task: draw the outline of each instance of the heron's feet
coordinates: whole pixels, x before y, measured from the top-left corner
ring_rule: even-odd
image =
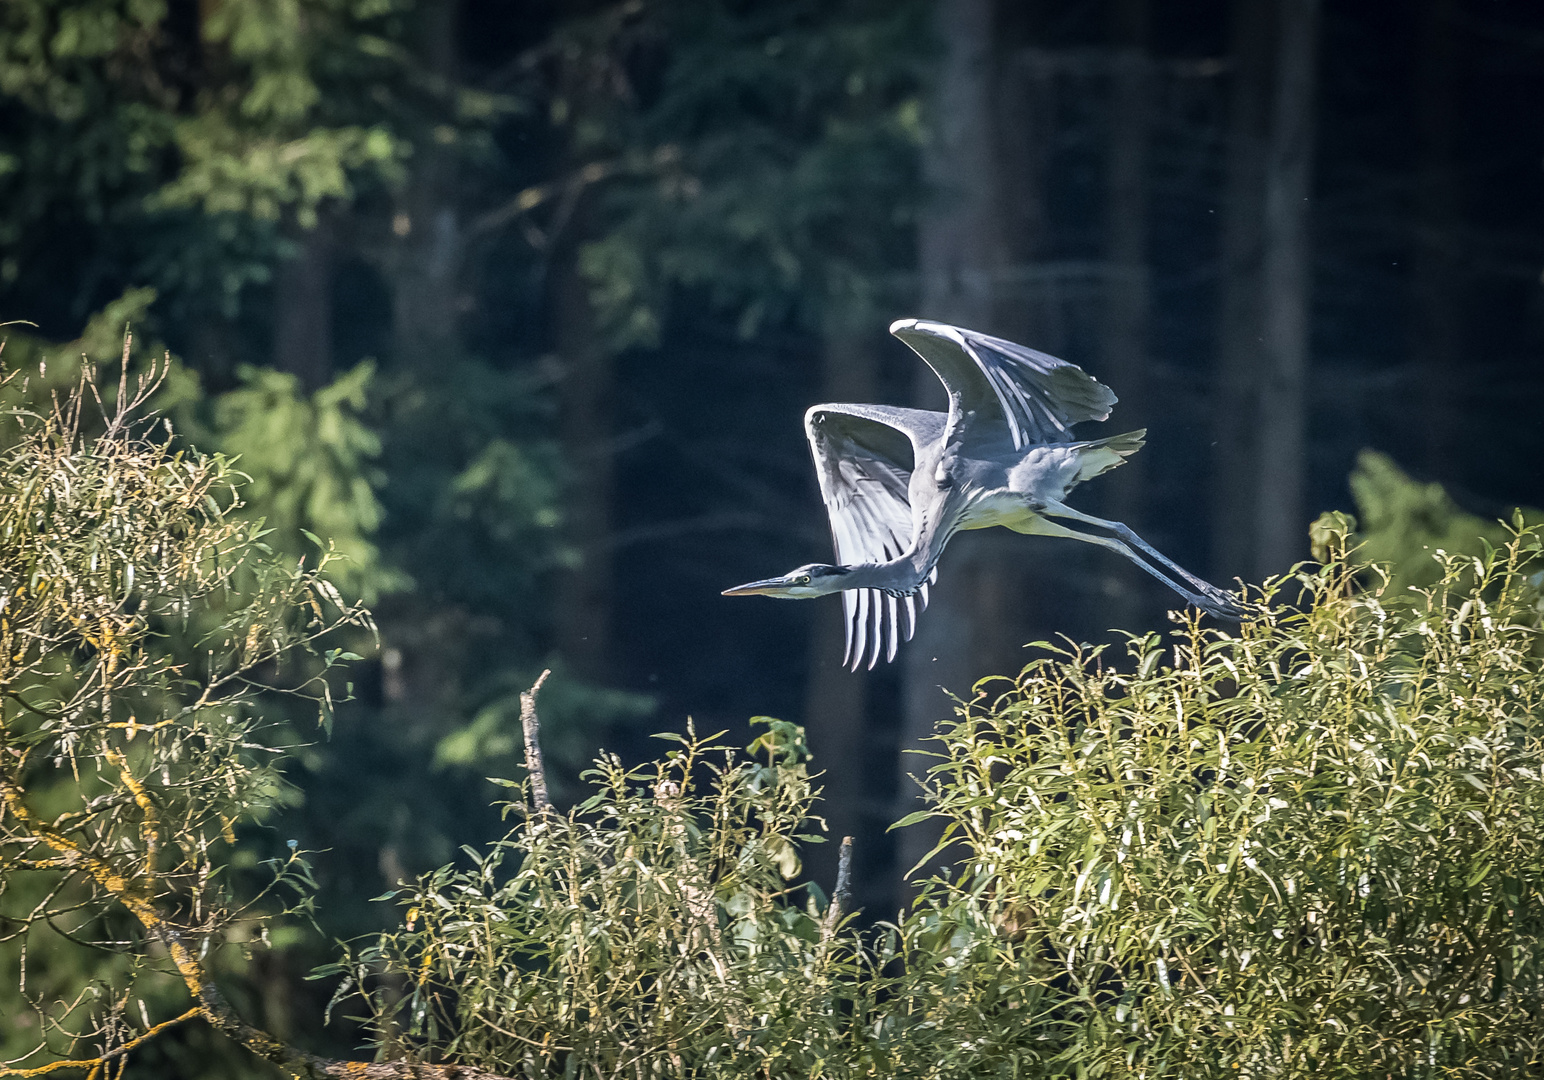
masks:
[[[1235,623],[1240,623],[1251,616],[1252,611],[1236,600],[1231,600],[1225,604],[1215,603],[1197,604],[1201,609],[1219,620]]]
[[[1189,597],[1194,606],[1220,620],[1239,623],[1257,614],[1256,610],[1250,606],[1237,594],[1206,584],[1204,589]]]

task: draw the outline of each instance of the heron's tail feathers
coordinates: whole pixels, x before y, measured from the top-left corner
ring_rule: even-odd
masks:
[[[1079,450],[1077,482],[1083,482],[1098,476],[1122,464],[1126,458],[1136,453],[1145,443],[1146,429],[1139,429],[1104,439],[1078,444]]]

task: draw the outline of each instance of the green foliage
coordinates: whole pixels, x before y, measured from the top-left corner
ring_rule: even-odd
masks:
[[[957,910],[998,927],[1028,987],[1056,993],[1012,1022],[1043,1041],[1047,1070],[1115,1076],[1512,1076],[1540,1068],[1544,961],[1544,679],[1540,679],[1540,596],[1522,569],[1541,549],[1535,531],[1482,558],[1439,557],[1439,581],[1421,593],[1357,592],[1343,562],[1298,578],[1309,609],[1279,608],[1234,636],[1192,628],[1169,650],[1155,636],[1132,641],[1126,665],[1111,665],[1097,650],[1061,652],[1031,665],[991,709],[965,716],[941,733],[944,761],[931,772],[931,788],[952,839],[970,853],[963,877],[935,896],[945,918]],[[986,1013],[961,1037],[1002,1040],[1004,1015]]]
[[[40,1067],[58,1059],[113,1053],[189,1006],[187,985],[200,964],[225,969],[255,937],[264,939],[288,892],[308,892],[311,872],[298,851],[233,874],[230,856],[239,827],[271,815],[285,788],[263,703],[275,691],[306,699],[324,725],[334,708],[329,670],[348,655],[322,646],[323,638],[342,628],[369,629],[368,615],[346,604],[328,578],[330,556],[305,566],[265,549],[257,525],[239,518],[238,476],[225,459],[177,450],[162,429],[135,416],[156,388],[157,369],[121,383],[117,395],[97,390],[88,364],[71,391],[44,399],[44,408],[7,410],[7,449],[0,456],[0,962],[5,965],[6,1066]],[[6,388],[29,396],[14,374]]]
[[[613,757],[601,758],[590,776],[594,793],[566,816],[526,812],[523,802],[506,807],[523,821],[463,872],[445,868],[397,898],[407,921],[357,957],[383,1037],[396,1054],[435,1046],[493,1071],[513,1075],[629,1075],[664,1065],[678,1074],[709,1063],[729,1074],[804,1074],[833,1052],[849,1022],[841,1007],[854,958],[850,937],[839,942],[818,889],[789,889],[800,865],[795,845],[812,803],[802,731],[775,720],[751,749],[765,760],[737,760],[712,738],[669,736],[682,745],[656,764],[630,771]],[[404,998],[395,982],[373,977],[380,967],[414,974]],[[789,891],[798,891],[804,902],[787,903]]]
[[[0,384],[0,400],[6,408],[47,409],[54,395],[71,393],[77,386],[84,368],[106,365],[122,359],[126,327],[138,325],[157,296],[154,289],[142,288],[128,290],[88,319],[78,338],[62,344],[46,340],[14,324],[4,327],[0,348],[6,372],[25,372],[25,377],[9,377]],[[197,378],[176,363],[167,360],[161,347],[140,339],[138,354],[163,357],[157,364],[157,402],[164,407],[173,408],[198,395]],[[8,442],[18,437],[21,431],[12,424],[0,436]],[[117,387],[103,387],[104,401],[114,402]]]
[[[1442,565],[1430,557],[1433,550],[1479,556],[1487,547],[1505,544],[1509,535],[1503,524],[1487,521],[1463,511],[1439,484],[1415,482],[1388,457],[1373,450],[1363,450],[1349,479],[1362,531],[1355,536],[1358,559],[1385,567],[1395,587],[1429,587],[1443,575]],[[1323,518],[1313,528],[1316,558],[1321,556],[1336,527],[1332,521]],[[1536,524],[1544,520],[1544,513],[1531,510],[1523,512],[1523,519]]]
[[[267,281],[282,245],[275,224],[286,213],[308,228],[326,201],[352,199],[357,186],[398,183],[409,144],[393,127],[391,110],[362,90],[373,84],[411,82],[403,51],[391,41],[401,5],[392,0],[247,0],[174,6],[160,0],[13,0],[0,6],[0,94],[8,119],[0,151],[0,290],[28,289],[28,280],[99,229],[115,272],[158,287],[174,307],[234,317],[246,288]],[[67,287],[84,291],[69,314],[76,318],[98,303],[90,276]],[[51,310],[55,299],[44,294],[26,310]]]
[[[254,516],[269,528],[268,544],[298,557],[314,553],[323,543],[342,560],[333,572],[334,581],[349,594],[373,602],[382,592],[407,585],[405,574],[386,566],[372,537],[380,522],[382,510],[374,489],[382,480],[374,464],[381,451],[381,440],[362,418],[375,369],[367,361],[308,396],[295,376],[269,369],[243,368],[240,373],[242,385],[213,399],[210,428],[195,441],[229,456],[244,475],[241,494]]]
[[[198,376],[155,344],[141,343],[140,353],[161,354],[154,408],[175,418],[181,438],[234,464],[241,493],[237,515],[263,524],[266,545],[300,559],[327,550],[333,563],[329,578],[349,596],[371,600],[408,584],[405,574],[386,564],[372,538],[380,523],[383,510],[374,490],[384,480],[375,464],[382,442],[365,420],[375,369],[366,361],[309,396],[294,376],[269,369],[242,367],[239,387],[210,398],[204,393]],[[152,288],[132,289],[91,317],[77,340],[59,345],[13,329],[7,334],[3,352],[9,369],[30,374],[0,389],[0,402],[45,408],[50,394],[70,391],[81,375],[82,364],[104,364],[120,359],[124,330],[144,319],[157,294]],[[109,405],[115,401],[116,388],[108,386],[102,395]]]
[[[1425,591],[1359,591],[1339,533],[1330,565],[1269,584],[1275,608],[1234,635],[1190,625],[1167,644],[1155,635],[1132,639],[1120,664],[1101,649],[1054,649],[940,730],[928,791],[955,867],[928,882],[900,922],[863,934],[832,918],[817,887],[789,888],[812,797],[797,730],[780,724],[754,748],[766,763],[724,756],[710,740],[689,739],[661,763],[630,772],[604,757],[591,775],[594,794],[564,818],[508,807],[521,823],[466,870],[443,868],[397,898],[407,922],[357,954],[341,995],[362,983],[383,1053],[453,1061],[517,1076],[888,1077],[1498,1077],[1531,1074],[1544,1060],[1544,683],[1540,593],[1524,569],[1541,551],[1540,533],[1525,530],[1483,557],[1441,556],[1439,581]],[[1303,591],[1300,608],[1281,604],[1288,586]]]
[[[552,108],[587,181],[599,187],[590,233],[582,238],[580,266],[611,348],[656,344],[673,302],[683,294],[733,316],[743,336],[793,318],[810,326],[864,312],[884,294],[887,274],[906,261],[921,186],[915,163],[922,135],[918,100],[926,51],[928,6],[921,3],[791,2],[752,9],[718,0],[679,0],[571,20],[558,29],[554,42],[579,68],[559,85]],[[624,76],[651,52],[661,56],[658,76],[639,81]],[[596,77],[596,69],[620,73],[608,80]]]
[[[75,177],[77,191],[90,191],[100,212],[114,187],[136,173],[156,182],[169,160],[176,163],[177,175],[150,196],[152,205],[202,204],[211,212],[239,211],[270,220],[291,205],[312,219],[321,200],[349,195],[348,172],[360,168],[389,169],[404,151],[385,127],[340,123],[339,105],[325,93],[341,73],[387,75],[396,52],[369,27],[399,7],[391,0],[325,0],[204,4],[191,28],[175,25],[165,0],[77,3],[58,0],[20,0],[5,5],[0,62],[0,91],[20,105],[38,127],[28,133],[29,158],[11,170],[40,163],[45,125],[55,125],[56,147],[74,146],[70,160],[52,163],[55,171],[89,156],[93,169]],[[99,138],[121,151],[119,162],[104,170]],[[206,83],[189,85],[190,66],[202,67]]]
[[[478,361],[446,361],[436,379],[382,375],[371,417],[385,437],[380,465],[390,481],[379,491],[386,517],[376,540],[389,564],[410,570],[415,587],[386,596],[379,606],[388,647],[415,661],[402,705],[387,702],[388,719],[401,720],[419,762],[457,771],[479,787],[487,773],[519,768],[519,696],[542,666],[550,620],[548,590],[554,573],[573,565],[576,556],[563,537],[561,502],[563,463],[546,435],[550,422],[546,400],[533,388],[530,373],[501,373]],[[554,786],[565,790],[593,756],[599,726],[638,719],[653,711],[647,696],[595,687],[569,675],[560,659],[553,659],[554,678],[546,693],[549,749],[555,766]],[[433,791],[445,784],[442,775],[431,781]],[[417,868],[444,861],[442,853]]]

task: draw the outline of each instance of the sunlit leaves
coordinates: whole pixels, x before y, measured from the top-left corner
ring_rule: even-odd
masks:
[[[786,889],[809,793],[801,730],[774,721],[750,750],[765,759],[715,761],[709,743],[688,739],[662,763],[631,772],[604,758],[593,775],[594,795],[567,818],[529,817],[468,870],[442,869],[396,900],[408,910],[404,927],[362,951],[352,972],[368,986],[382,1045],[522,1075],[826,1076],[1502,1077],[1537,1071],[1544,995],[1544,710],[1535,531],[1480,559],[1447,556],[1426,593],[1358,593],[1355,570],[1338,561],[1270,585],[1274,609],[1232,634],[1189,625],[1173,638],[1135,637],[1121,658],[1101,650],[1053,650],[943,727],[930,789],[953,867],[925,884],[910,912],[866,936],[819,932],[822,891]],[[1326,537],[1327,553],[1344,558],[1345,528]]]
[[[1184,1076],[1232,1076],[1236,1067],[1271,1076],[1509,1076],[1537,1061],[1544,926],[1544,702],[1536,594],[1525,574],[1540,538],[1527,532],[1485,559],[1446,557],[1426,593],[1357,593],[1342,565],[1300,577],[1308,610],[1281,607],[1233,636],[1192,627],[1172,646],[1154,637],[1134,640],[1120,660],[1097,651],[1060,653],[1035,663],[988,708],[975,708],[941,736],[948,759],[932,773],[939,811],[968,856],[966,877],[936,895],[946,915],[968,905],[1047,962],[1063,1000],[1042,1031],[1077,1060],[1117,1076],[1165,1075],[1163,1063],[1186,1061]]]
[[[40,266],[52,266],[60,244],[78,244],[75,228],[84,224],[120,284],[154,283],[173,306],[234,315],[248,285],[266,280],[281,253],[275,222],[285,217],[309,229],[327,201],[351,201],[359,184],[395,184],[403,175],[409,141],[369,87],[412,82],[406,52],[390,43],[403,5],[392,0],[274,0],[170,5],[162,0],[10,0],[0,6],[0,93],[9,121],[0,143],[0,286],[25,291]],[[45,290],[43,310],[54,300]]]
[[[360,953],[356,978],[369,988],[381,1039],[422,1053],[443,1046],[460,1059],[507,1074],[572,1070],[622,1076],[660,1061],[711,1063],[797,1075],[834,1049],[845,1026],[842,984],[853,960],[852,943],[821,935],[824,895],[796,903],[787,893],[799,866],[794,840],[812,805],[802,732],[792,725],[769,720],[770,729],[751,749],[754,758],[738,758],[711,739],[672,737],[680,745],[657,764],[630,771],[609,756],[595,763],[591,797],[565,818],[529,814],[520,803],[508,808],[524,819],[508,837],[485,853],[469,851],[470,870],[442,869],[395,899],[407,912],[403,927]],[[404,999],[392,971],[410,979]]]
[[[166,963],[174,943],[216,963],[226,942],[265,933],[279,893],[309,893],[310,877],[303,852],[251,867],[261,883],[250,889],[228,874],[236,827],[262,816],[285,797],[262,697],[274,689],[308,698],[325,724],[334,704],[329,672],[347,654],[319,646],[338,627],[370,628],[367,614],[346,604],[325,575],[330,557],[321,553],[308,565],[267,551],[258,525],[238,516],[240,476],[225,459],[177,449],[167,428],[133,414],[153,390],[159,367],[115,390],[97,388],[89,366],[72,389],[54,395],[21,393],[41,407],[7,409],[0,458],[0,966],[6,1012],[29,1019],[5,1031],[7,1056],[28,1066],[129,1043],[170,1008],[185,1012],[187,968]],[[45,956],[59,987],[38,980],[30,957]],[[71,983],[72,1002],[61,1011],[49,994]]]
[[[257,518],[272,532],[264,541],[298,558],[313,557],[325,549],[320,541],[302,539],[309,532],[329,538],[325,548],[338,556],[330,576],[351,595],[373,601],[382,593],[404,585],[404,576],[385,565],[372,538],[383,514],[372,484],[380,482],[373,465],[381,450],[380,437],[361,419],[374,376],[373,364],[361,364],[308,396],[295,376],[269,369],[242,368],[240,386],[214,399],[208,430],[197,435],[199,444],[218,449],[234,460],[246,504],[241,516]]]

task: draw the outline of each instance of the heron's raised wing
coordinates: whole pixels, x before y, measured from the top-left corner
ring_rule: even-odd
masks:
[[[909,319],[896,321],[889,329],[928,363],[951,394],[951,421],[956,408],[968,412],[1000,408],[1017,450],[1033,444],[1069,441],[1071,426],[1082,421],[1106,419],[1117,400],[1114,393],[1076,365],[1008,341],[946,324]]]
[[[846,565],[890,562],[911,550],[916,536],[907,488],[919,448],[941,436],[947,419],[942,413],[868,404],[821,404],[806,413],[805,425],[833,536],[837,564]],[[914,597],[896,598],[873,588],[843,591],[848,640],[844,660],[856,669],[868,652],[868,667],[873,668],[882,647],[893,661],[900,639],[910,640],[919,608]],[[927,604],[927,585],[920,592],[922,610]]]

